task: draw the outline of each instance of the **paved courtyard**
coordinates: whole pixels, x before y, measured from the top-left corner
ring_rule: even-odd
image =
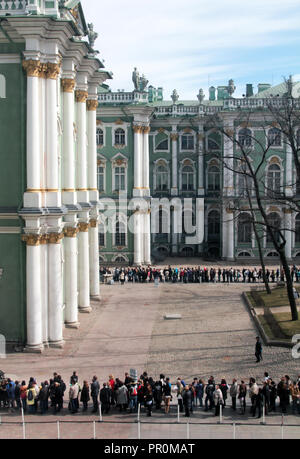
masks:
[[[55,370],[68,382],[73,370],[77,370],[81,381],[86,378],[89,382],[96,373],[101,383],[107,380],[109,374],[122,378],[131,367],[137,369],[139,374],[145,370],[155,378],[162,372],[174,382],[179,375],[189,382],[195,376],[207,379],[212,373],[218,381],[224,376],[230,383],[233,377],[248,379],[252,375],[261,382],[265,370],[277,381],[284,373],[294,377],[300,374],[300,360],[293,359],[289,349],[264,347],[264,362],[256,365],[254,354],[255,339],[257,332],[241,297],[245,285],[201,284],[162,284],[158,287],[146,284],[102,286],[102,302],[93,304],[93,313],[80,316],[81,326],[80,331],[65,329],[66,344],[63,350],[47,350],[43,355],[13,354],[0,362],[0,366],[6,374],[18,379],[34,376],[40,381],[49,379]],[[137,426],[133,424],[120,424],[118,428],[106,423],[96,437],[137,438]],[[142,426],[144,438],[170,438],[170,428],[175,439],[179,428],[181,438],[187,438],[185,426],[159,427]],[[216,429],[203,428],[191,427],[190,435],[211,437],[218,436]],[[92,424],[87,428],[74,427],[73,435],[92,437]],[[216,422],[214,416],[198,412],[194,422]],[[163,320],[166,313],[182,314],[182,320]],[[44,436],[57,436],[56,425],[45,428]],[[118,422],[126,420],[132,422],[132,417],[113,415],[109,420]],[[27,417],[27,420],[44,421],[54,420],[52,415],[42,418]],[[10,435],[22,436],[20,425],[10,430]],[[75,420],[93,421],[96,417],[77,415]],[[255,430],[244,431],[240,428],[241,435],[255,437]],[[8,428],[2,425],[0,431],[0,438],[5,438]],[[289,416],[289,422],[300,424],[299,416],[295,417]],[[272,422],[282,422],[279,414],[269,418]],[[160,414],[150,422],[166,421]],[[30,437],[35,436],[37,431],[30,432],[35,426],[28,426]],[[2,420],[20,420],[5,414]],[[65,424],[62,428],[64,435],[71,435]],[[229,423],[233,419],[229,408],[226,415]],[[232,428],[225,428],[227,436],[232,436]],[[176,410],[174,406],[172,423],[176,422]],[[63,420],[75,419],[65,413]],[[247,417],[242,421],[259,423]],[[272,432],[266,430],[266,436],[271,436]],[[236,420],[241,421],[239,415]]]

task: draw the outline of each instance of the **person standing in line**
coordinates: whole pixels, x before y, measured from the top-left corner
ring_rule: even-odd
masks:
[[[27,409],[26,398],[27,398],[26,394],[28,387],[25,381],[22,381],[22,383],[20,389],[20,398],[21,400],[24,413],[25,413]]]
[[[220,414],[220,408],[221,404],[222,406],[224,405],[223,394],[221,390],[219,385],[216,385],[215,390],[213,394],[214,401],[215,407],[215,416],[219,416]]]
[[[150,417],[151,417],[152,413],[153,401],[153,393],[151,385],[148,383],[146,384],[145,397],[145,405],[147,409],[147,416]]]
[[[176,384],[177,397],[179,409],[182,414],[183,411],[183,396],[184,388],[181,382],[181,380],[179,377]]]
[[[170,403],[172,398],[171,391],[171,387],[170,380],[171,379],[167,378],[166,379],[165,385],[163,385],[163,394],[165,406],[165,414],[168,414],[170,409]]]
[[[232,384],[230,388],[230,396],[232,400],[232,408],[235,412],[236,408],[236,402],[238,391],[238,386],[237,381],[234,377]]]
[[[87,381],[84,381],[83,384],[83,388],[82,386],[80,401],[82,402],[83,406],[83,410],[84,412],[88,410],[88,403],[90,400],[90,394],[89,385]]]
[[[258,363],[263,360],[262,355],[262,345],[259,337],[256,337],[256,338],[255,355],[257,360],[256,363]]]
[[[91,385],[91,395],[93,402],[93,408],[92,413],[94,413],[98,412],[99,405],[98,402],[98,398],[100,390],[100,384],[99,384],[97,376],[94,376]]]
[[[251,400],[251,404],[252,404],[250,411],[252,415],[253,414],[256,403],[256,399],[258,394],[258,391],[259,389],[257,384],[255,378],[250,378],[249,387],[249,396]]]
[[[111,390],[109,384],[103,383],[103,387],[100,392],[100,401],[103,413],[108,414],[110,410],[111,404],[111,399],[112,395],[111,394]]]
[[[192,398],[193,396],[192,391],[190,386],[186,386],[183,393],[183,404],[185,408],[185,417],[190,417],[190,414],[192,406]]]
[[[240,401],[240,404],[241,414],[244,415],[246,411],[246,404],[247,388],[245,383],[242,379],[239,388],[238,397]]]

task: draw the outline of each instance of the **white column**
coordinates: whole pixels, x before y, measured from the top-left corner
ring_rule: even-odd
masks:
[[[67,227],[65,230],[64,251],[65,259],[65,322],[67,328],[79,328],[78,313],[78,257],[77,236],[78,230],[75,228]]]
[[[136,211],[134,215],[134,264],[137,265],[141,265],[142,263],[142,249],[141,228],[141,213],[137,211]]]
[[[49,234],[48,257],[48,270],[49,292],[48,299],[49,297],[49,310],[48,308],[49,316],[48,320],[49,322],[49,343],[50,347],[60,348],[63,347],[63,303],[62,280],[62,255],[61,240],[63,236],[62,234],[54,233]]]
[[[29,352],[42,352],[43,346],[42,308],[41,273],[41,254],[40,237],[36,235],[27,235],[22,238],[27,243],[26,258],[26,283],[27,295],[26,314],[27,336],[27,343],[26,350]]]
[[[204,131],[203,126],[199,126],[198,143],[198,196],[200,196],[204,195],[204,153],[203,149],[204,145]]]
[[[231,261],[234,260],[234,245],[235,247],[234,240],[234,213],[229,213],[227,212],[225,217],[228,221],[227,226],[227,260]]]
[[[39,106],[40,102],[39,97],[39,77],[42,67],[40,61],[36,60],[23,60],[23,66],[27,74],[27,146],[27,158],[26,162],[27,166],[27,193],[25,193],[24,202],[24,207],[39,207],[41,203],[38,193],[41,188],[41,168],[40,145],[40,121]]]
[[[86,109],[86,102],[88,95],[86,91],[76,90],[76,98],[77,138],[77,167],[76,171],[77,175],[77,189],[80,195],[80,201],[88,200],[88,194],[87,190],[88,186],[87,179],[87,132]]]
[[[172,148],[172,187],[171,194],[175,197],[178,193],[178,135],[177,133],[173,133],[171,134]]]
[[[58,147],[58,132],[57,109],[57,78],[60,72],[60,65],[53,63],[47,63],[46,82],[46,105],[47,109],[46,114],[46,163],[47,171],[47,207],[61,207],[61,199],[59,193],[59,170]]]
[[[145,230],[144,237],[144,262],[147,266],[151,264],[151,230],[150,211],[149,211],[144,214],[144,226]]]
[[[97,185],[97,154],[96,131],[96,125],[97,119],[96,112],[98,104],[98,100],[87,100],[87,120],[88,128],[87,132],[88,138],[88,187],[89,191],[94,191],[98,194]]]
[[[234,193],[234,171],[233,173],[234,162],[233,155],[234,157],[233,144],[232,140],[234,133],[234,128],[233,119],[226,124],[224,128],[228,134],[229,138],[224,134],[224,192],[225,196],[232,196]]]
[[[89,271],[90,267],[89,260],[89,223],[79,223],[78,246],[78,271],[79,293],[79,308],[80,312],[85,313],[91,312],[90,301],[90,278]]]
[[[94,299],[99,299],[100,295],[100,282],[99,273],[100,269],[99,264],[99,250],[98,227],[98,219],[91,219],[90,223],[89,234],[89,247],[90,253],[89,251],[90,259],[90,296]]]
[[[144,159],[142,168],[143,170],[144,177],[143,184],[144,192],[144,196],[150,196],[150,165],[149,144],[149,139],[150,127],[148,126],[143,128],[143,145]]]
[[[74,193],[76,188],[75,177],[75,159],[74,136],[75,108],[74,92],[75,80],[67,78],[62,80],[63,94],[63,173],[62,188],[64,193]],[[71,203],[64,200],[65,205]]]
[[[292,213],[290,209],[286,209],[285,218],[285,227],[286,229],[285,234],[286,244],[285,248],[286,256],[288,260],[291,260],[292,256]]]
[[[142,150],[142,126],[135,125],[133,126],[134,132],[134,191],[133,189],[134,196],[141,196],[141,190],[143,186],[142,161],[143,163]]]
[[[286,172],[286,195],[290,197],[293,196],[293,155],[291,145],[288,143],[286,145],[286,164],[285,168]],[[287,141],[288,142],[288,138]]]
[[[41,239],[41,280],[42,302],[42,325],[43,341],[44,345],[48,345],[48,339],[49,341],[48,332],[48,253],[47,236],[42,236]]]

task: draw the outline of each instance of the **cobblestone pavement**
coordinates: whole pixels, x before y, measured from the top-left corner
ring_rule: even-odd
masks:
[[[207,379],[212,373],[218,381],[224,376],[230,384],[233,377],[247,380],[252,375],[261,382],[265,370],[277,381],[284,373],[294,377],[300,374],[300,360],[293,360],[290,349],[263,347],[263,363],[256,364],[254,354],[256,331],[254,324],[241,298],[246,285],[200,284],[162,284],[158,287],[146,284],[102,286],[102,302],[93,304],[93,313],[80,315],[81,330],[65,330],[66,346],[61,350],[46,350],[44,355],[12,354],[5,360],[0,361],[0,366],[6,374],[18,379],[34,376],[40,381],[50,378],[54,371],[60,372],[67,383],[73,370],[77,370],[81,381],[86,378],[89,382],[96,373],[101,383],[107,380],[109,374],[122,378],[130,368],[136,368],[139,374],[145,370],[156,378],[162,372],[174,382],[179,375],[189,382],[195,376]],[[110,420],[118,424],[96,424],[97,438],[137,438],[137,427],[130,416],[111,415]],[[176,426],[176,409],[174,409],[172,425],[156,426],[155,421],[170,422],[161,414],[156,414],[151,421],[154,425],[142,425],[142,438],[186,438],[186,425]],[[73,424],[71,428],[64,424],[61,428],[63,438],[92,438],[94,417],[77,415],[76,420],[89,421],[87,425]],[[233,432],[231,426],[217,427],[191,427],[190,438],[232,438]],[[244,438],[275,437],[280,438],[281,432],[280,427],[264,428],[264,436],[259,427],[237,427],[240,437]],[[22,438],[22,425],[7,426],[4,421],[20,421],[19,417],[0,412],[3,422],[0,426],[0,438]],[[55,438],[57,431],[56,424],[42,426],[28,425],[28,438]],[[61,419],[51,415],[25,419],[43,422],[74,419],[66,412]],[[208,417],[201,411],[190,422],[216,422],[211,412]],[[166,313],[182,314],[182,320],[163,320]],[[300,425],[300,417],[288,416],[288,423]],[[259,420],[237,417],[237,421],[254,423],[258,426]],[[267,422],[281,423],[280,415],[272,415]],[[296,437],[293,428],[288,428],[286,435]],[[232,412],[227,409],[227,422],[232,422]],[[130,423],[120,424],[122,420]]]

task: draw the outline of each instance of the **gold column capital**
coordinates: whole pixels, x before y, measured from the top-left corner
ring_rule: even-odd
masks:
[[[174,142],[178,140],[179,135],[176,133],[172,133],[171,136],[170,135],[172,141],[174,141]]]
[[[87,111],[96,111],[98,107],[98,100],[90,99],[88,100],[87,101]]]
[[[25,242],[27,246],[34,247],[40,246],[41,242],[41,237],[40,235],[32,234],[23,234],[21,238],[23,242]]]
[[[80,90],[76,90],[75,93],[76,102],[79,103],[86,103],[88,96],[88,92],[86,91]]]
[[[145,126],[143,127],[143,131],[145,134],[149,134],[151,130],[150,126]]]
[[[139,134],[143,132],[143,127],[139,125],[133,125],[133,129],[134,133],[135,133]]]
[[[64,233],[50,233],[48,236],[49,245],[50,244],[60,244],[62,239],[64,238]]]
[[[41,60],[34,60],[31,59],[27,60],[23,60],[23,61],[22,65],[27,74],[27,77],[39,77],[42,70],[42,65],[40,61]]]
[[[63,92],[69,93],[73,93],[76,85],[76,83],[74,79],[67,78],[63,78],[61,81]]]
[[[66,238],[76,238],[78,233],[79,233],[79,228],[75,227],[77,228],[70,227],[66,227],[64,230],[64,234]]]
[[[90,220],[90,227],[93,228],[97,228],[98,224],[98,223],[97,219],[94,219]]]
[[[89,223],[79,223],[78,228],[79,228],[79,232],[88,232],[90,225]]]
[[[45,72],[45,76],[47,79],[51,79],[56,80],[58,77],[61,71],[61,64],[53,63],[48,62],[46,65],[47,65],[47,71]]]

